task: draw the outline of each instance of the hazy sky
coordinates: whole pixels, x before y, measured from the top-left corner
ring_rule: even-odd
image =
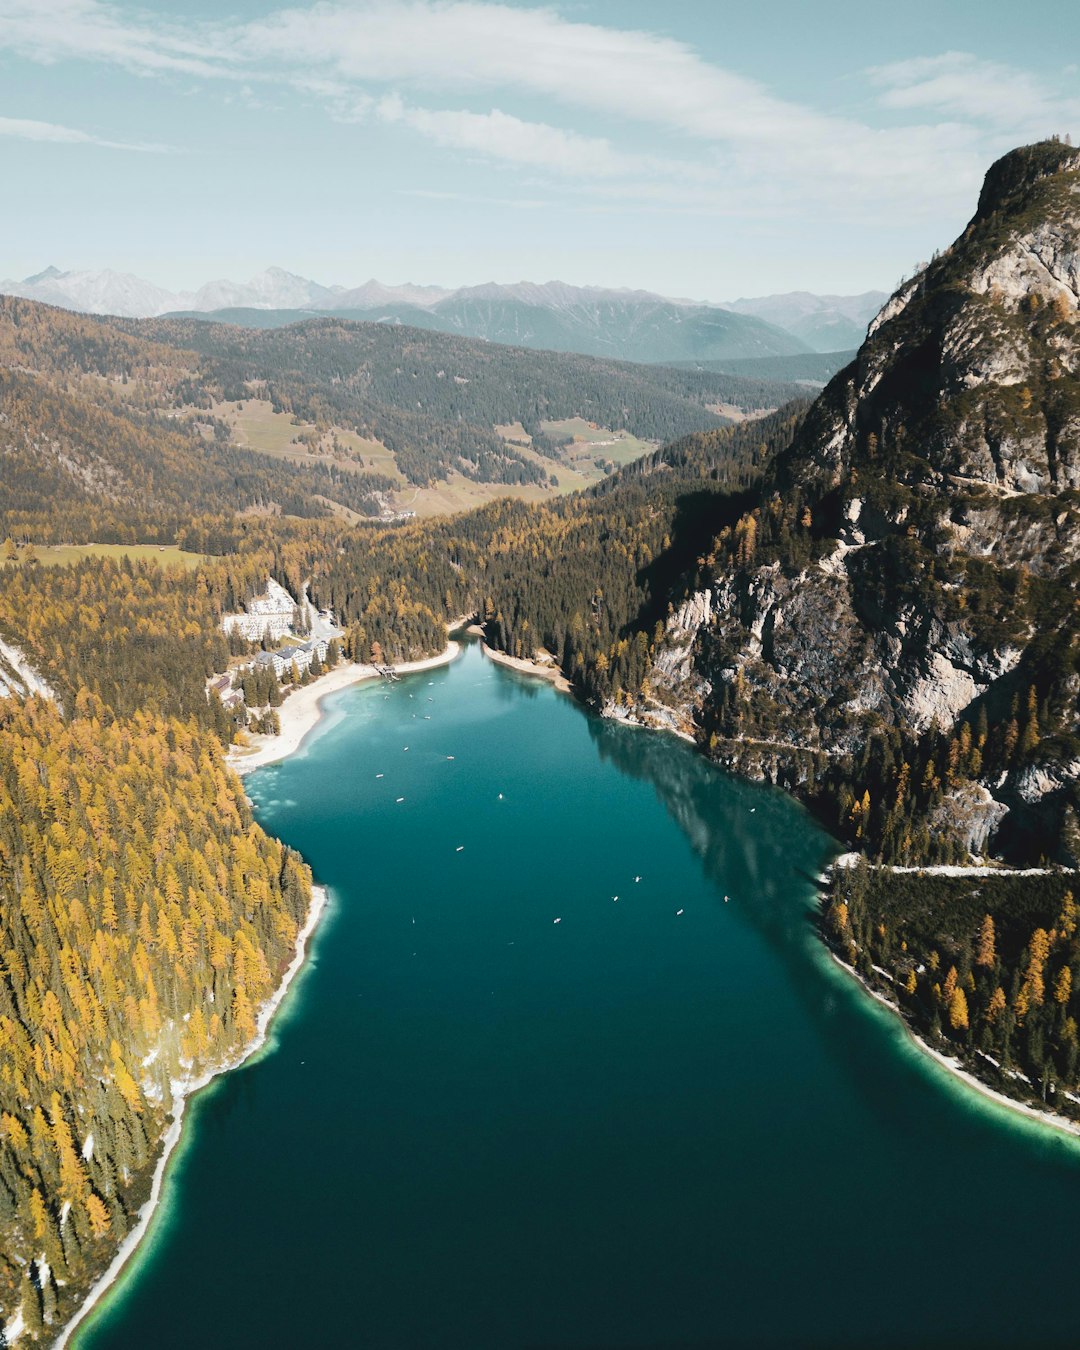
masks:
[[[999,0],[740,0],[573,0],[547,5],[479,0],[329,0],[279,9],[256,0],[117,0],[0,0],[0,276],[20,277],[46,266],[133,271],[170,288],[192,287],[219,275],[242,279],[272,263],[327,283],[368,279],[455,284],[556,278],[717,300],[798,288],[846,293],[894,286],[900,275],[955,236],[972,213],[986,164],[1013,145],[1055,133],[1080,133],[1079,16],[1075,0],[1004,4]]]

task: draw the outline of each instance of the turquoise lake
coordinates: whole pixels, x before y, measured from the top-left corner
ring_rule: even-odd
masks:
[[[299,755],[248,780],[260,823],[302,852],[333,895],[307,964],[278,1019],[268,1050],[194,1099],[153,1230],[112,1295],[76,1337],[79,1350],[280,1347],[615,1350],[707,1347],[1041,1347],[1077,1345],[1075,1216],[1080,1210],[1080,1145],[975,1097],[914,1049],[897,1022],[828,961],[812,931],[814,881],[832,845],[802,810],[779,792],[729,779],[676,739],[600,722],[548,687],[493,666],[472,646],[454,665],[393,684],[355,687],[328,700],[329,715]]]

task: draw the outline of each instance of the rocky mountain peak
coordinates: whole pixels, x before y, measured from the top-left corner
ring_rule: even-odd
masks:
[[[1080,486],[1080,325],[1080,151],[1052,142],[1013,151],[990,169],[978,211],[959,240],[893,295],[873,322],[854,363],[832,381],[782,468],[782,480],[832,490],[850,482],[851,475],[884,473],[901,484],[978,485],[1004,493],[1055,492]]]
[[[987,171],[974,220],[981,221],[999,212],[1026,211],[1030,206],[1033,192],[1042,180],[1057,177],[1080,168],[1080,149],[1055,141],[1045,141],[1015,149],[997,160]]]
[[[1023,812],[1028,838],[1042,837],[1048,855],[1056,849],[1070,801],[1080,800],[1080,616],[1074,599],[1080,580],[1080,152],[1055,141],[1015,150],[990,168],[977,212],[959,240],[891,296],[853,362],[832,379],[775,465],[756,508],[717,537],[705,611],[675,610],[649,680],[655,693],[725,745],[725,761],[745,767],[748,754],[797,780],[798,751],[817,748],[832,766],[860,761],[873,737],[931,738],[984,716],[998,745],[1010,745],[1023,699],[1043,718],[1025,750],[996,751],[995,776],[973,779],[988,820]]]

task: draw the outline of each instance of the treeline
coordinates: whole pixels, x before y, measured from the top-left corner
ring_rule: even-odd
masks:
[[[0,632],[24,650],[33,665],[59,694],[67,712],[75,711],[79,697],[89,692],[109,717],[127,718],[141,712],[190,720],[222,735],[227,729],[218,707],[206,699],[206,680],[213,672],[225,670],[232,649],[248,650],[243,640],[227,639],[220,629],[220,615],[241,608],[243,601],[266,586],[265,562],[258,554],[232,557],[198,572],[164,571],[152,562],[91,558],[61,569],[34,565],[6,570],[0,592]]]
[[[863,862],[852,868],[836,868],[823,914],[823,932],[834,949],[868,982],[885,990],[924,1037],[959,1054],[982,1078],[1014,1096],[1035,1095],[1061,1113],[1079,1118],[1080,1004],[1080,910],[1072,890],[1072,878],[1062,875],[953,877],[872,869]]]
[[[139,713],[124,721],[83,690],[71,718],[40,699],[0,702],[0,947],[0,1303],[9,1317],[20,1308],[30,1339],[51,1339],[111,1257],[148,1193],[149,1176],[172,1104],[173,1082],[222,1065],[252,1039],[257,1009],[278,984],[310,902],[310,877],[298,858],[255,826],[237,779],[225,769],[219,744],[189,723]]]

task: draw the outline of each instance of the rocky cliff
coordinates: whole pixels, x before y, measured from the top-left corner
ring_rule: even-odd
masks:
[[[636,716],[691,726],[724,763],[808,789],[829,779],[839,803],[840,823],[890,857],[1015,847],[1069,857],[1080,768],[1077,584],[1080,561],[1080,152],[1053,141],[1013,151],[989,170],[977,211],[961,237],[885,303],[855,360],[825,388],[789,450],[775,463],[759,506],[717,537],[708,562],[709,584],[670,615]]]

